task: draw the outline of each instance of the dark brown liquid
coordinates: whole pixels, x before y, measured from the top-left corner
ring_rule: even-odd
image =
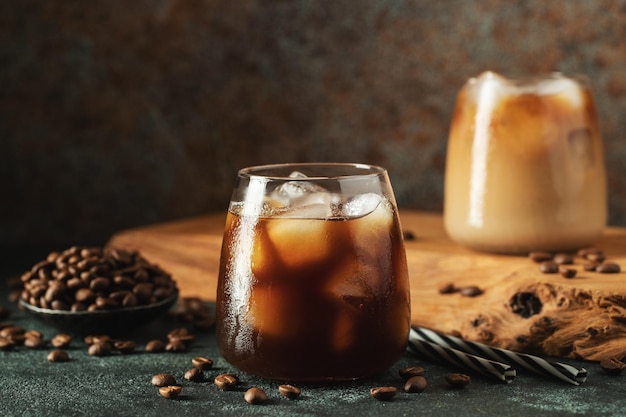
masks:
[[[376,211],[362,218],[346,220],[332,220],[241,217],[228,212],[222,251],[222,260],[217,297],[217,339],[223,358],[241,370],[267,378],[290,380],[340,380],[360,378],[385,370],[397,360],[405,349],[410,322],[410,309],[407,267],[398,219],[389,208],[382,204]]]

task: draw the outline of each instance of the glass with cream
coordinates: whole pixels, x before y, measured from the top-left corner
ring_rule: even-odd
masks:
[[[459,92],[449,134],[445,177],[444,220],[446,231],[455,242],[480,251],[504,253],[526,253],[532,251],[559,251],[572,250],[593,244],[603,231],[607,221],[606,180],[602,140],[594,102],[588,82],[582,77],[574,78],[555,73],[547,77],[524,80],[510,80],[491,72],[485,72],[478,77],[470,79]]]

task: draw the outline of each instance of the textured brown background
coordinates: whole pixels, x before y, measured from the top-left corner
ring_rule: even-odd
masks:
[[[0,245],[65,244],[102,241],[119,229],[225,209],[237,168],[253,164],[293,161],[355,161],[379,164],[388,168],[400,207],[441,211],[446,137],[456,93],[466,79],[490,68],[511,77],[557,71],[586,74],[591,80],[603,128],[609,174],[611,224],[626,226],[626,148],[623,136],[626,125],[626,1],[391,0],[273,1],[224,0],[42,1],[0,1]]]

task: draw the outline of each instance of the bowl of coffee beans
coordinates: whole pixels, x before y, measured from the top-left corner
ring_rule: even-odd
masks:
[[[20,276],[23,288],[19,302],[21,308],[55,327],[77,333],[110,332],[122,332],[147,323],[167,312],[178,299],[178,289],[171,275],[158,266],[147,261],[139,252],[113,248],[87,247],[73,246],[61,252],[53,252]]]

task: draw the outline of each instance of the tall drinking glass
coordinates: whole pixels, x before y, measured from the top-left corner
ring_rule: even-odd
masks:
[[[223,357],[240,370],[266,378],[299,381],[349,380],[365,377],[385,370],[399,358],[405,349],[410,325],[410,297],[406,257],[396,204],[386,169],[370,165],[329,163],[317,164],[302,163],[259,166],[240,170],[228,211],[222,248],[217,297],[217,342]]]
[[[444,208],[445,227],[453,241],[481,251],[524,254],[533,251],[569,251],[592,245],[601,236],[607,221],[607,203],[604,154],[597,113],[588,81],[582,77],[568,77],[558,73],[530,79],[510,80],[490,71],[468,81],[459,93],[449,135],[446,168]]]

